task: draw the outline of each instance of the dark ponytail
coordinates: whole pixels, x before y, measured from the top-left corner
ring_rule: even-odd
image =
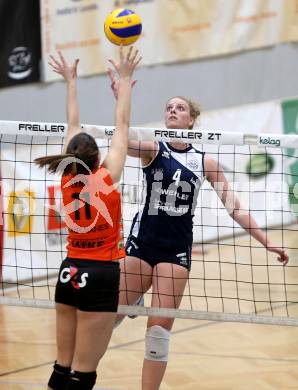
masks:
[[[72,174],[74,175],[79,174],[89,174],[99,165],[99,150],[94,138],[86,133],[82,132],[72,138],[69,143],[65,154],[46,156],[35,159],[34,162],[41,167],[48,166],[48,171],[51,173],[57,173],[61,172],[63,175]]]
[[[37,157],[34,161],[39,167],[43,167],[48,165],[48,168],[47,168],[50,173],[54,173],[59,172],[58,166],[64,159],[70,157],[74,158],[75,156],[72,154],[61,154],[59,155],[46,156],[38,158]],[[72,167],[68,166],[64,169],[64,174],[67,174],[71,172]]]

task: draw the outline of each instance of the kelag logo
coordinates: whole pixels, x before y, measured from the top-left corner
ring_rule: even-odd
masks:
[[[280,146],[280,140],[279,138],[265,137],[260,136],[259,141],[261,145],[268,145],[278,147]]]

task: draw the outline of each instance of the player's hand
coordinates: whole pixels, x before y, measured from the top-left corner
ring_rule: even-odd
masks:
[[[111,83],[111,88],[113,92],[115,98],[117,101],[118,96],[119,84],[119,79],[116,75],[114,71],[110,68],[108,68],[108,73]],[[131,83],[131,87],[134,87],[137,82],[137,80],[132,80]]]
[[[139,52],[131,46],[126,54],[125,55],[123,47],[121,44],[120,49],[120,59],[119,63],[117,63],[113,60],[110,59],[109,61],[112,65],[119,76],[119,78],[130,78],[132,75],[136,67],[140,62],[142,58],[142,57],[138,55]],[[111,80],[113,83],[113,76]],[[111,79],[111,74],[110,77]]]
[[[284,266],[288,263],[289,259],[289,257],[285,250],[277,246],[270,242],[268,242],[267,247],[266,247],[268,251],[272,252],[277,254],[278,256],[277,260],[282,263],[283,267]]]
[[[77,78],[77,69],[79,61],[79,59],[75,59],[74,63],[71,65],[68,64],[63,55],[61,51],[58,51],[59,60],[52,55],[50,55],[50,59],[48,63],[52,68],[53,71],[59,74],[68,82]]]

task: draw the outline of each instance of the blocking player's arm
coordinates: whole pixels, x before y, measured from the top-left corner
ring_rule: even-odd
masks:
[[[72,65],[69,65],[60,51],[58,51],[59,60],[52,55],[50,55],[50,59],[49,64],[52,67],[53,71],[59,74],[63,77],[67,84],[67,118],[68,128],[66,137],[64,141],[64,145],[63,152],[65,153],[68,144],[71,139],[76,135],[82,131],[80,124],[79,111],[79,107],[77,97],[77,87],[76,83],[77,79],[77,67],[80,59],[76,59]]]
[[[142,58],[138,56],[138,52],[131,47],[125,56],[121,45],[120,50],[120,63],[116,64],[114,61],[110,61],[119,75],[118,96],[116,101],[115,122],[115,132],[112,138],[110,150],[103,164],[109,171],[114,182],[118,182],[120,179],[126,158],[128,146],[128,132],[130,117],[131,95],[132,84],[131,83],[131,77],[135,68]]]
[[[113,136],[111,142],[110,150],[103,163],[104,166],[108,169],[114,183],[119,182],[126,158],[128,142],[128,135],[129,121],[130,111],[131,89],[130,79],[120,79],[119,97],[117,101],[116,107],[115,120],[115,131]]]
[[[158,151],[158,146],[156,142],[148,141],[138,141],[130,140],[128,144],[128,150],[127,154],[132,157],[142,158],[142,164],[145,165],[149,164],[151,160],[155,157]],[[119,80],[111,68],[109,68],[108,73],[111,83],[111,88],[113,92],[115,98],[117,101],[119,94]],[[132,79],[131,85],[133,88],[137,81]]]
[[[64,143],[64,152],[66,151],[68,144],[73,137],[82,131],[80,123],[79,114],[79,109],[77,97],[77,90],[76,81],[77,80],[73,79],[69,81],[71,82],[67,82],[67,115],[68,129],[66,137]]]

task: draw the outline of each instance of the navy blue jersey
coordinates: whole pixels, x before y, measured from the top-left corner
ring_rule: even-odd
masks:
[[[131,234],[140,240],[153,246],[163,248],[179,248],[183,249],[191,247],[193,239],[193,220],[197,199],[198,192],[204,178],[204,153],[197,150],[191,145],[183,150],[179,150],[172,147],[169,143],[158,142],[159,150],[156,156],[151,163],[143,168],[144,177],[146,188],[146,196],[144,206],[135,216],[131,230]]]

